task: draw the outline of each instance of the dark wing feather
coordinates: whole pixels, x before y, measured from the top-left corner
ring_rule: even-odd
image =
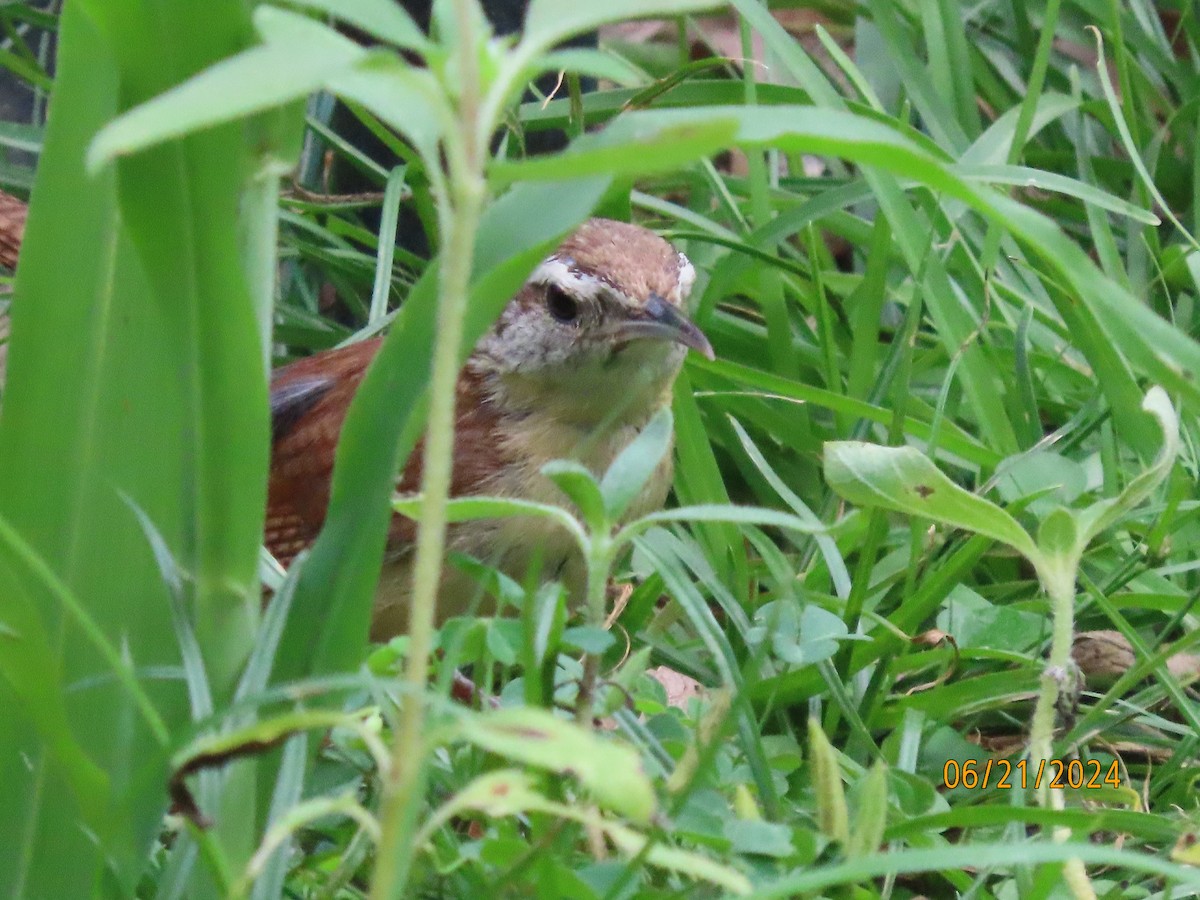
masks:
[[[299,378],[280,384],[272,384],[270,392],[270,404],[272,435],[273,444],[286,434],[335,384],[331,378],[314,376],[306,378]]]

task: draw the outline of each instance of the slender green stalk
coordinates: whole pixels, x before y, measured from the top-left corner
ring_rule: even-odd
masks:
[[[437,596],[445,542],[446,506],[453,460],[455,387],[458,370],[458,349],[461,342],[476,224],[482,207],[483,183],[477,177],[470,186],[458,180],[451,189],[456,199],[451,239],[445,246],[442,267],[442,296],[431,383],[429,419],[423,460],[422,499],[414,576],[414,584],[405,681],[411,689],[403,698],[393,761],[393,776],[387,787],[383,804],[383,835],[372,898],[400,897],[415,847],[405,845],[405,836],[412,832],[423,779],[425,706],[422,697],[431,655]]]
[[[614,543],[608,534],[592,536],[588,561],[587,610],[591,625],[601,625],[606,617],[606,589],[609,570],[611,566]]]
[[[248,181],[242,195],[242,212],[239,226],[243,251],[243,263],[254,304],[262,341],[264,371],[269,373],[272,357],[271,351],[275,302],[277,263],[277,250],[279,235],[279,171],[268,163]]]
[[[1073,635],[1074,567],[1061,565],[1056,561],[1053,565],[1040,567],[1039,574],[1051,603],[1052,615],[1052,636],[1050,653],[1041,678],[1041,685],[1031,724],[1029,749],[1032,763],[1051,759],[1056,708],[1061,691],[1069,676],[1070,654]],[[1037,790],[1041,804],[1054,809],[1062,809],[1062,791],[1051,791],[1044,780]]]
[[[587,584],[586,609],[590,626],[602,627],[606,616],[606,591],[609,573],[611,566],[614,543],[608,533],[591,535],[587,561]],[[591,720],[595,688],[599,673],[599,654],[587,653],[584,658],[576,709],[576,719],[582,726]]]
[[[370,897],[379,900],[402,897],[416,851],[415,825],[423,787],[426,751],[424,690],[430,661],[447,521],[446,508],[453,465],[456,383],[478,223],[486,194],[483,166],[486,155],[478,138],[485,125],[479,121],[479,78],[472,35],[471,0],[456,0],[459,105],[457,132],[445,138],[451,203],[440,219],[443,238],[438,323],[430,385],[430,404],[423,458],[422,499],[417,540],[405,682],[409,689],[402,698],[391,775],[385,786],[381,809],[381,837]]]
[[[1076,576],[1078,557],[1038,566],[1039,576],[1051,602],[1053,622],[1051,646],[1032,720],[1029,747],[1030,761],[1040,772],[1042,761],[1046,761],[1047,774],[1053,751],[1053,734],[1058,702],[1062,692],[1071,689],[1072,671],[1071,651],[1074,628],[1073,620]],[[1074,858],[1063,863],[1064,878],[1077,900],[1093,900],[1096,896],[1081,860]],[[1063,790],[1050,788],[1048,775],[1037,787],[1039,804],[1054,810],[1062,810],[1065,805]],[[1064,842],[1070,838],[1070,829],[1058,828],[1053,831],[1055,842]]]

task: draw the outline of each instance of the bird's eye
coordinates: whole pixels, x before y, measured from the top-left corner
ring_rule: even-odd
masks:
[[[578,319],[580,311],[578,302],[559,287],[552,285],[547,288],[546,302],[549,313],[555,320],[561,323],[573,323]]]

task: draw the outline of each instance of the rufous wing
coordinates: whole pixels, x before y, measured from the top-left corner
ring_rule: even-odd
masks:
[[[277,371],[271,382],[272,442],[271,467],[264,544],[286,568],[295,556],[314,542],[324,522],[329,497],[336,446],[348,407],[382,340],[374,339],[304,358]],[[478,377],[465,370],[458,379],[456,403],[456,439],[451,496],[462,496],[485,492],[490,479],[505,463],[503,442],[498,439],[497,414]],[[399,493],[413,493],[421,488],[423,444],[419,441],[396,482]],[[402,553],[415,539],[415,522],[397,515],[389,527],[388,547],[390,555]]]

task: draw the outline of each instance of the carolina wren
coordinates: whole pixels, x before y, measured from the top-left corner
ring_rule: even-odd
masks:
[[[682,312],[696,274],[688,259],[663,239],[639,226],[601,219],[588,220],[533,272],[488,333],[479,341],[459,376],[452,495],[497,495],[565,505],[568,499],[539,471],[547,461],[574,458],[599,476],[661,406],[671,403],[671,387],[689,347],[712,359],[713,351],[706,337]],[[265,542],[284,566],[315,539],[326,513],[336,443],[349,402],[381,343],[378,338],[310,356],[276,371],[270,388],[273,438]],[[475,556],[520,580],[537,560],[548,577],[561,577],[571,590],[582,586],[582,562],[568,536],[541,518],[472,521],[451,526],[447,548]],[[397,515],[391,523],[384,568],[373,612],[372,636],[379,640],[403,631],[407,623],[415,523]],[[627,514],[633,517],[662,506],[670,486],[673,465],[669,452]],[[478,590],[466,576],[447,566],[440,593],[442,615],[464,611]],[[402,494],[420,489],[421,457],[419,446],[402,470],[396,488]]]

